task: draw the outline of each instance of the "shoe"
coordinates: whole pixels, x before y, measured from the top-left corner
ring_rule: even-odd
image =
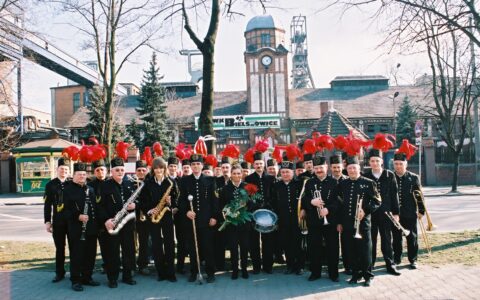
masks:
[[[289,274],[293,274],[294,272],[294,270],[289,268],[287,268],[284,272],[284,274],[289,275]]]
[[[231,279],[234,280],[238,279],[238,270],[234,270],[231,275]]]
[[[413,269],[417,269],[417,263],[416,262],[412,262],[411,264],[410,262],[410,269],[415,270]]]
[[[207,275],[207,280],[206,278],[207,283],[213,283],[215,280],[215,275]]]
[[[177,282],[177,279],[175,275],[171,276],[170,275],[167,279],[168,281],[174,283],[172,282]]]
[[[392,275],[399,276],[402,274],[396,269],[397,268],[393,265],[389,267],[387,267],[387,273]]]
[[[136,281],[130,278],[128,279],[122,279],[122,282],[129,285],[136,285]]]
[[[281,256],[280,256],[276,258],[275,258],[274,262],[277,264],[284,264],[286,263],[284,257],[283,259],[283,255]]]
[[[299,269],[294,273],[297,275],[303,275],[304,272],[303,269]]]
[[[358,278],[357,277],[353,277],[349,280],[349,284],[357,284],[358,282]]]
[[[117,288],[118,286],[118,284],[116,280],[112,280],[114,281],[109,281],[108,283],[108,287],[111,288]]]
[[[63,275],[56,275],[52,280],[53,283],[56,283],[64,279],[65,276]]]
[[[401,259],[394,259],[395,266],[396,265],[400,265],[401,263]]]
[[[99,286],[100,284],[99,282],[92,280],[94,279],[90,279],[82,282],[83,285],[94,286]]]
[[[254,268],[253,270],[253,274],[257,275],[258,274],[260,273],[260,269]]]
[[[72,285],[72,290],[77,291],[77,292],[82,291],[84,290],[81,284],[79,283],[75,283],[73,284]]]
[[[353,273],[351,269],[345,269],[344,273],[347,275],[352,275]]]
[[[337,277],[332,277],[334,278],[330,277],[330,280],[333,282],[339,282],[339,278]]]
[[[366,287],[372,286],[371,285],[371,283],[373,279],[371,277],[367,279],[366,279],[363,285]]]
[[[245,269],[243,270],[242,271],[242,276],[241,274],[242,278],[247,279],[249,278],[249,275],[247,270]]]
[[[321,276],[319,273],[318,275],[313,273],[309,276],[308,281],[314,281],[321,278]]]
[[[188,282],[195,282],[196,280],[197,274],[192,274],[194,273],[190,274],[189,279],[188,277]]]
[[[139,268],[139,269],[138,273],[142,275],[150,275],[150,271],[149,269],[145,267],[146,268]]]

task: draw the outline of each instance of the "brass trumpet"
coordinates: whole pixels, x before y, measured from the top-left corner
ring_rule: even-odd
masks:
[[[362,208],[363,196],[361,198],[359,194],[357,197],[356,213],[355,216],[355,220],[354,224],[355,232],[354,238],[358,239],[362,239],[362,235],[360,233],[360,223],[361,221],[359,215],[360,209]]]
[[[385,213],[387,216],[392,222],[395,227],[399,230],[401,230],[404,236],[408,236],[410,233],[410,231],[406,229],[401,225],[399,221],[396,220],[391,212],[385,212]]]
[[[425,214],[427,217],[427,226],[426,228],[422,218],[418,218],[420,224],[420,228],[422,232],[422,237],[428,254],[432,253],[430,242],[428,237],[427,232],[432,230],[437,227],[432,223],[432,222],[427,210],[423,196],[423,194],[420,190],[417,190],[413,191],[413,197],[415,201],[417,209],[417,213],[418,211],[418,201],[422,201],[423,204],[425,209]]]
[[[329,223],[326,216],[324,217],[321,216],[321,208],[322,210],[324,208],[323,204],[321,207],[317,207],[317,210],[318,218],[321,219],[323,218],[324,222],[323,225],[328,225]],[[320,190],[315,190],[313,194],[314,199],[320,198],[323,201]]]

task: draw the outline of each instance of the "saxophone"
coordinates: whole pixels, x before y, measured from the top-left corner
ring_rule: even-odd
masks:
[[[131,212],[128,212],[127,208],[129,204],[133,203],[138,196],[142,189],[144,185],[144,181],[139,181],[139,183],[138,187],[125,203],[121,210],[116,214],[113,220],[114,228],[108,231],[109,234],[114,235],[118,234],[119,232],[127,222],[135,218],[135,211]]]
[[[157,214],[152,214],[151,218],[151,222],[155,224],[159,223],[163,217],[166,212],[169,208],[167,205],[167,199],[170,195],[171,189],[172,189],[174,185],[168,177],[165,179],[167,179],[170,184],[170,185],[167,190],[164,194],[155,208],[158,212]]]

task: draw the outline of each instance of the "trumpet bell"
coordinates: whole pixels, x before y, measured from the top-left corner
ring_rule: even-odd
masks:
[[[354,237],[356,239],[362,239],[362,235],[358,233],[356,233]]]

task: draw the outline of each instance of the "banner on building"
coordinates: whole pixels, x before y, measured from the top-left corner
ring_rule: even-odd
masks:
[[[218,116],[213,116],[213,124],[214,130],[251,129],[278,128],[280,128],[280,114],[260,114],[258,115],[240,115]],[[198,130],[199,117],[195,117],[195,130]]]

